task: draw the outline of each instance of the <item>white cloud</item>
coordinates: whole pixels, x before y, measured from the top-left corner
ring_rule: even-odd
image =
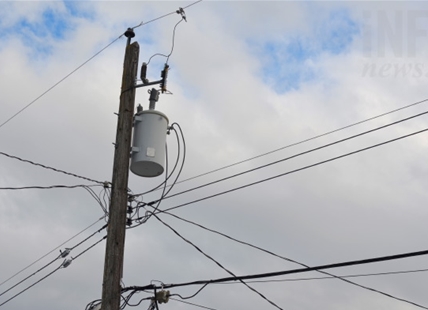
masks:
[[[421,100],[425,98],[425,77],[414,77],[416,64],[426,64],[424,36],[418,37],[416,56],[395,57],[391,52],[392,42],[386,41],[386,57],[364,55],[365,32],[355,32],[338,54],[322,46],[334,43],[330,37],[349,17],[359,30],[368,25],[374,30],[373,42],[380,35],[376,13],[398,10],[407,18],[408,12],[423,8],[421,3],[387,2],[216,2],[206,1],[185,10],[189,21],[177,27],[168,85],[174,95],[162,95],[156,107],[183,127],[188,153],[183,179]],[[424,249],[426,182],[425,178],[427,141],[424,134],[176,210],[176,214],[283,255],[314,265]],[[2,2],[0,33],[9,32],[0,45],[1,123],[132,26],[183,7],[181,2],[37,2]],[[118,103],[125,42],[122,38],[0,129],[1,151],[103,181],[110,180]],[[66,190],[0,192],[1,282],[102,216],[101,208],[83,189]],[[152,218],[148,223],[127,232],[124,281],[126,285],[147,285],[153,279],[169,282],[178,282],[227,276],[223,271]],[[54,275],[5,305],[9,309],[34,308],[83,309],[87,303],[100,297],[104,256],[103,242]],[[414,307],[334,280],[319,280],[253,285],[283,308],[318,309],[410,309]],[[160,208],[171,207],[304,166],[424,128],[425,116],[376,133],[164,201]],[[237,274],[243,274],[295,268],[292,264],[226,240],[165,215],[162,219]],[[173,193],[261,165],[425,110],[425,103],[410,109],[178,185]],[[316,73],[311,79],[301,80],[297,88],[279,90],[262,73],[267,64],[276,63],[280,68],[269,71],[272,80],[282,79],[288,74],[290,55],[274,54],[263,48],[269,42],[281,47],[292,38],[305,39],[314,53],[293,65],[297,73],[308,68]],[[0,161],[0,186],[76,184],[84,181],[2,157]],[[209,285],[191,301],[219,309],[268,307],[268,303],[241,285]],[[180,16],[174,15],[135,29],[140,48],[140,63],[155,53],[170,53],[173,28]],[[361,278],[354,281],[427,305],[423,290],[426,274]],[[49,34],[30,43],[12,27],[24,19],[35,25],[41,23],[47,9],[56,12],[69,27],[60,40]],[[335,271],[340,274],[374,272],[401,269],[425,268],[423,258]],[[162,179],[146,180],[130,175],[130,187],[135,192],[142,192],[160,183]],[[386,77],[363,75],[365,64],[391,65]],[[165,59],[157,56],[149,66],[150,80],[158,78]],[[407,76],[394,77],[394,64],[412,64],[413,71]],[[72,252],[73,257],[105,235],[103,231]],[[103,221],[63,247],[72,246],[103,225]],[[148,108],[146,89],[137,89],[137,102]],[[172,161],[175,157],[175,137],[167,137]],[[172,291],[186,296],[195,293],[197,286]],[[49,52],[41,56],[34,53],[44,43],[49,46]],[[55,257],[56,252],[28,271],[33,272]],[[172,301],[161,308],[188,308]],[[160,191],[143,196],[145,201],[156,199]],[[368,22],[361,17],[367,11],[375,16]],[[343,19],[337,20],[337,12],[346,12]],[[16,282],[0,285],[0,291]],[[25,283],[31,284],[46,272]]]

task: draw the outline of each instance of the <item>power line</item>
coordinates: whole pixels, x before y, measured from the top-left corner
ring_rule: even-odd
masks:
[[[43,277],[39,280],[26,288],[13,296],[2,303],[1,302],[0,307],[17,297],[29,289],[33,287],[50,276],[56,272],[63,267],[62,266],[61,264],[59,267],[55,269],[51,272],[45,276]]]
[[[169,225],[163,221],[154,213],[152,213],[153,216],[165,226],[169,228],[171,230],[179,237],[184,241],[192,246],[199,252],[202,254],[207,258],[212,261],[218,266],[225,271],[231,275],[235,278],[236,278],[235,274],[226,268],[216,260],[209,255],[207,254],[203,251],[197,246],[177,232],[176,230]],[[283,309],[252,287],[247,284],[246,282],[241,279],[239,279],[239,281],[252,291],[259,295],[262,298],[278,309],[283,310]]]
[[[9,158],[14,159],[37,166],[60,173],[61,173],[78,178],[92,182],[102,184],[104,184],[104,182],[99,181],[89,178],[72,173],[68,172],[38,163],[12,155],[2,152],[0,152],[0,154]]]
[[[166,196],[164,199],[170,198],[202,188],[227,180],[252,172],[295,158],[317,151],[328,147],[342,143],[349,140],[357,138],[394,125],[428,114],[428,110],[424,112],[399,120],[370,130],[369,130],[341,139],[335,141],[303,152],[298,153],[294,155],[284,158],[253,168],[244,171],[210,182],[203,184],[199,186],[176,193],[172,195]]]
[[[56,83],[40,95],[25,106],[5,121],[1,124],[0,123],[0,128],[1,128],[21,113],[41,98],[73,74],[102,52],[113,44],[123,36],[123,34],[122,34],[107,45],[87,60]]]
[[[1,293],[0,292],[0,296],[1,296],[32,277],[52,264],[59,259],[67,257],[71,251],[79,246],[91,238],[96,234],[100,232],[107,227],[107,224],[101,228],[74,246],[70,248],[66,248],[66,251],[62,252],[61,253],[61,254],[50,262],[39,269],[37,271],[26,277],[17,283]]]
[[[40,190],[49,189],[69,189],[82,188],[86,188],[90,186],[86,185],[52,185],[50,186],[36,186],[16,187],[0,187],[0,190],[19,190],[38,189],[42,189]],[[93,185],[96,186],[101,186],[99,185]]]
[[[201,305],[178,299],[171,297],[172,296],[179,295],[177,294],[171,294],[173,295],[169,295],[169,300],[173,300],[179,302],[197,307],[209,310],[216,310],[218,309],[208,307]],[[125,303],[128,304],[129,301],[134,293],[136,293],[136,291],[134,291],[125,298],[121,297],[124,299],[125,299]],[[147,298],[142,298],[139,303],[135,305],[130,305],[131,306],[138,306],[143,300],[147,300]],[[96,300],[92,302],[88,305],[92,305],[100,301],[101,300]],[[150,294],[152,294],[144,291],[143,292],[143,293]],[[90,306],[89,309],[92,309]],[[85,308],[88,309],[88,308],[89,307]]]
[[[256,249],[289,262],[291,262],[307,268],[311,267],[310,266],[292,259],[279,255],[255,245],[237,239],[225,234],[212,229],[206,227],[197,223],[190,221],[168,212],[162,212],[183,221],[201,228],[208,231],[219,235],[236,242]],[[333,274],[325,271],[316,270],[321,273],[329,276],[327,277],[317,278],[320,279],[328,279],[335,278],[350,284],[382,295],[388,297],[398,300],[405,301],[392,295],[376,289],[363,285],[354,282],[346,279],[346,278],[357,277],[355,276],[346,276],[348,277],[338,276]],[[283,280],[279,280],[276,282],[285,281]],[[251,283],[256,283],[256,281],[252,281]]]
[[[66,260],[58,267],[40,279],[24,289],[19,292],[2,303],[1,302],[0,307],[17,297],[23,293],[36,285],[52,275],[59,270],[65,268],[71,264],[71,262],[75,260],[98,244],[106,238],[106,236],[104,236],[104,237],[74,257],[70,260]]]
[[[96,221],[91,224],[70,238],[63,242],[59,245],[32,263],[17,272],[7,279],[0,283],[0,286],[6,283],[18,275],[32,266],[55,251],[68,242],[74,239],[84,232],[89,229],[95,225],[100,221],[106,217],[101,217]]]
[[[140,287],[136,286],[125,288],[122,290],[123,292],[130,291],[138,291],[152,289],[180,287],[194,285],[202,285],[228,282],[263,278],[274,277],[284,275],[302,273],[321,270],[338,268],[382,262],[421,256],[428,255],[428,250],[424,250],[422,251],[412,252],[366,259],[343,262],[304,268],[273,272],[240,276],[235,276],[231,277],[206,280],[201,280],[189,282],[173,284],[164,284],[160,287],[152,285],[152,284]],[[401,298],[393,297],[395,299],[411,304],[420,308],[427,309],[427,307],[421,305]]]
[[[269,283],[290,282],[310,281],[317,280],[325,280],[334,279],[338,277],[343,278],[353,278],[366,277],[377,276],[398,275],[415,273],[424,272],[428,272],[428,269],[417,269],[415,270],[410,270],[394,271],[374,273],[360,274],[342,275],[334,277],[334,276],[315,277],[301,278],[294,278],[275,280],[263,280],[247,281],[247,283]],[[235,282],[226,282],[224,283],[216,283],[219,284],[238,284]]]
[[[167,55],[160,53],[156,53],[151,56],[147,62],[146,66],[148,66],[153,58],[156,56],[161,56],[167,58],[166,60],[166,64],[168,64],[169,59],[172,54],[174,50],[175,45],[175,41],[176,29],[179,24],[185,19],[183,18],[178,22],[177,22],[173,29],[172,40],[172,45],[170,53]]]
[[[87,241],[88,240],[98,233],[99,233],[103,230],[109,225],[106,224],[98,230],[93,233],[89,236],[71,248],[69,249],[72,250],[76,248]],[[74,260],[76,258],[75,256]],[[80,253],[79,255],[81,255]]]
[[[198,304],[192,303],[182,300],[173,298],[168,298],[171,300],[172,300],[183,303],[197,307],[210,310],[217,310],[217,309],[204,306]]]
[[[188,5],[183,7],[183,9],[189,8],[190,7],[203,1],[204,0],[199,0],[197,1],[196,1]]]
[[[98,241],[80,253],[76,256],[71,259],[75,260],[88,251],[107,238],[107,235],[103,237]]]
[[[343,262],[339,263],[335,263],[304,268],[281,271],[256,274],[234,277],[221,278],[212,280],[208,280],[196,281],[186,283],[176,284],[164,284],[162,288],[167,288],[183,286],[194,285],[200,285],[227,282],[236,281],[242,279],[242,280],[257,279],[292,274],[303,273],[320,270],[328,269],[332,269],[353,266],[369,264],[408,258],[423,256],[428,255],[428,250],[421,250],[423,251],[409,252],[399,254],[377,257],[373,258],[350,261]],[[150,287],[147,287],[143,289],[150,289]]]
[[[61,255],[60,255],[54,259],[50,262],[39,269],[30,275],[26,277],[9,288],[4,291],[0,293],[0,297],[1,296],[8,292],[20,284],[24,282],[38,273],[46,268],[52,264],[60,258],[61,258]]]
[[[308,138],[276,149],[233,163],[204,173],[188,178],[184,179],[176,183],[178,184],[183,183],[207,175],[232,167],[258,158],[266,156],[285,149],[289,148],[311,141],[334,133],[356,126],[387,115],[409,108],[420,104],[428,101],[428,98],[393,110],[356,122],[333,130]]]
[[[148,21],[149,22],[143,22],[143,21],[139,24],[131,28],[133,30],[141,26],[142,26],[146,25],[150,23],[166,17],[172,15],[177,14],[177,11],[173,11],[169,13],[168,13],[153,19]],[[204,0],[198,0],[188,5],[183,7],[183,9],[189,8],[190,7],[203,1]]]
[[[108,209],[108,204],[104,197],[108,196],[109,197],[110,195],[107,187],[103,186],[103,188],[99,195],[97,195],[93,189],[89,187],[84,187],[84,188],[95,200],[100,206],[102,209],[106,217],[108,216],[108,212],[107,207]],[[103,192],[103,202],[101,199],[101,192]]]
[[[186,206],[192,204],[206,200],[216,197],[239,190],[262,183],[281,177],[298,172],[324,164],[359,153],[381,146],[400,140],[428,131],[428,128],[421,130],[389,140],[363,148],[331,158],[326,160],[320,161],[310,165],[304,166],[300,168],[292,170],[276,175],[240,186],[221,192],[201,198],[185,203],[172,207],[168,208],[162,211],[168,211]],[[150,203],[148,204],[156,203],[156,201]],[[160,210],[157,212],[161,212]]]
[[[209,284],[206,284],[204,285],[195,293],[190,296],[184,297],[183,297],[179,294],[172,294],[168,296],[177,296],[183,300],[188,299],[194,298],[197,295]]]
[[[17,112],[1,124],[0,123],[0,128],[1,128],[21,113],[37,101],[44,96],[53,89],[81,68],[109,47],[122,37],[125,34],[122,34],[108,44],[103,48],[68,74],[40,95],[30,102]],[[133,29],[147,24],[163,18],[173,14],[177,12],[175,11],[170,13],[169,13],[144,23],[143,22],[136,26],[131,29]],[[203,0],[200,0],[183,7],[187,8],[196,4]]]

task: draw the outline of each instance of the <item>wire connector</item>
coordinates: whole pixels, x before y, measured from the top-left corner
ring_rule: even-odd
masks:
[[[163,303],[167,303],[169,300],[170,295],[170,291],[168,290],[162,290],[158,292],[156,292],[155,297],[157,302],[161,304]]]
[[[184,9],[180,7],[177,11],[176,9],[176,13],[180,15],[181,15],[182,19],[187,22],[187,20],[186,15]]]
[[[63,251],[60,250],[60,254],[61,258],[64,258],[68,256],[71,251],[71,249],[69,248],[65,248],[65,250]]]
[[[64,261],[61,266],[62,268],[66,268],[72,263],[72,259],[68,259],[64,260]]]

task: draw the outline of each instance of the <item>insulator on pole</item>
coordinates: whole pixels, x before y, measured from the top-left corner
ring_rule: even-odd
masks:
[[[169,66],[168,64],[165,64],[164,69],[161,73],[162,80],[160,85],[162,93],[166,92],[167,90],[167,81]]]
[[[149,80],[147,78],[147,63],[143,62],[141,68],[140,77],[143,84],[148,84],[149,82]]]

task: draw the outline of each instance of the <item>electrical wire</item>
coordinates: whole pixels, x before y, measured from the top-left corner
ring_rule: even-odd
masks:
[[[428,101],[428,98],[420,101],[409,104],[399,108],[388,111],[366,119],[344,126],[312,137],[290,144],[281,147],[249,158],[227,165],[219,168],[184,179],[176,183],[178,184],[182,183],[198,178],[229,168],[266,156],[282,150],[296,146],[331,134],[365,123],[399,111],[407,109]]]
[[[147,62],[146,66],[147,65],[148,66],[153,58],[156,56],[161,56],[167,58],[166,63],[167,65],[169,60],[169,59],[173,52],[175,44],[175,41],[176,29],[179,23],[180,24],[183,20],[185,18],[181,17],[183,18],[178,22],[176,24],[173,29],[172,42],[171,50],[169,54],[167,55],[160,53],[156,53],[151,56]]]
[[[100,243],[107,238],[107,235],[103,237],[98,241],[80,253],[76,256],[72,257],[73,261],[80,257],[81,256],[94,247]]]
[[[49,186],[34,186],[14,187],[0,187],[0,190],[19,190],[38,189],[42,189],[40,190],[49,189],[70,189],[81,188],[85,188],[85,189],[89,187],[88,185],[53,185]],[[100,186],[98,185],[92,185],[95,186]]]
[[[17,156],[12,155],[2,152],[0,152],[0,154],[9,158],[18,160],[22,162],[29,163],[29,164],[41,167],[45,169],[51,170],[56,172],[61,173],[78,178],[89,181],[95,183],[104,184],[104,182],[99,181],[89,178],[72,173],[68,172],[38,163],[31,161],[32,160],[23,159]]]
[[[39,258],[35,261],[17,272],[7,279],[0,283],[0,286],[6,283],[32,266],[55,251],[65,244],[74,239],[95,225],[100,221],[104,219],[104,217],[101,217],[96,221],[91,224],[85,228],[56,247],[44,255]]]
[[[108,225],[106,224],[98,230],[93,233],[83,240],[71,248],[69,249],[72,250],[76,248],[87,241],[98,233],[99,233],[106,228],[107,228]]]
[[[347,153],[321,161],[305,166],[279,174],[240,186],[201,198],[172,207],[162,210],[164,211],[168,211],[176,209],[216,197],[239,190],[256,185],[281,177],[305,170],[331,162],[340,159],[378,147],[423,133],[428,131],[428,128],[421,130],[405,135],[376,144]],[[152,203],[148,203],[149,205]]]
[[[10,301],[17,297],[29,289],[33,287],[42,281],[49,277],[62,268],[62,265],[59,266],[59,267],[55,269],[51,272],[45,276],[40,279],[36,282],[26,288],[8,299],[2,303],[1,302],[0,307],[4,305]]]
[[[150,23],[166,17],[172,15],[177,14],[177,11],[173,11],[173,12],[168,13],[153,19],[148,21],[144,23],[143,21],[139,24],[131,28],[133,30],[141,26],[142,26],[146,25]],[[204,0],[198,0],[188,5],[183,7],[183,9],[189,8],[190,7],[203,1]]]
[[[1,128],[21,113],[28,108],[37,101],[44,96],[53,89],[60,84],[77,71],[109,47],[122,37],[125,34],[122,34],[107,45],[99,51],[68,74],[53,85],[40,95],[25,106],[5,121],[1,124],[0,123],[0,128]]]
[[[102,185],[71,185],[73,186],[67,185],[52,185],[50,186],[37,186],[15,187],[0,187],[0,190],[24,190],[35,189],[39,190],[54,189],[67,189],[84,188],[97,202],[101,207],[106,217],[108,216],[107,206],[105,206],[101,200],[101,198],[93,191],[91,187],[100,186]],[[106,191],[105,187],[103,191]]]
[[[186,158],[187,149],[184,134],[181,127],[178,123],[173,123],[171,126],[171,128],[175,133],[178,136],[177,130],[174,128],[177,127],[180,133],[181,138],[183,145],[183,151],[182,162],[180,166],[179,170],[174,181],[173,182],[169,187],[170,187],[167,192],[166,190],[165,197],[169,194],[172,189],[176,184],[183,170]],[[178,156],[177,161],[179,158]]]
[[[130,304],[129,302],[132,297],[133,297],[133,293],[136,293],[134,292],[133,292],[126,297],[126,298],[122,296],[120,297],[123,299],[123,303],[120,308],[120,309],[124,309],[126,306],[135,307],[139,306],[140,305],[142,301],[149,300],[153,299],[151,297],[145,298],[140,299],[138,303],[134,304]]]
[[[4,296],[3,295],[11,290],[20,284],[24,282],[35,275],[49,266],[55,262],[60,258],[61,258],[61,255],[60,255],[54,259],[30,275],[26,277],[20,281],[15,284],[4,291],[0,293],[0,296]]]
[[[197,223],[187,220],[176,215],[168,212],[162,212],[185,222],[196,226],[201,228],[205,230],[219,235],[236,242],[256,249],[276,257],[284,260],[290,262],[297,264],[303,267],[309,268],[310,266],[295,260],[279,255],[258,246],[256,246],[247,242],[242,241],[220,232],[206,227]],[[389,294],[379,290],[363,285],[357,283],[346,279],[347,278],[356,277],[354,276],[350,276],[346,277],[338,276],[328,272],[322,270],[317,272],[324,274],[329,276],[325,277],[319,279],[327,279],[335,278],[342,281],[347,283],[361,288],[367,290],[380,294],[384,296],[395,298]],[[253,281],[250,283],[254,283],[257,281]]]
[[[159,198],[154,209],[157,210],[161,203],[165,195],[166,188],[168,177],[169,179],[170,175],[168,175],[168,151],[167,144],[165,144],[165,154],[166,152],[165,161],[165,180],[161,183],[164,185],[160,200]],[[135,220],[138,224],[127,228],[127,229],[131,229],[139,226],[147,222],[151,215],[146,210],[146,213],[144,217],[139,217],[139,212],[140,208],[145,206],[147,204],[143,203],[139,203],[136,207],[136,212],[133,214],[138,216],[136,220]],[[178,162],[178,157],[177,160],[176,165]],[[132,216],[131,216],[131,222],[132,220]]]
[[[95,193],[91,187],[97,186],[101,186],[99,185],[75,185],[71,186],[67,185],[54,185],[50,186],[38,186],[16,187],[0,187],[0,190],[18,190],[39,189],[67,189],[84,188],[97,202],[101,207],[104,213],[105,217],[106,219],[108,215],[107,207],[109,206],[104,205],[99,196]],[[105,192],[108,190],[104,187],[103,191]],[[104,201],[105,203],[105,198]]]
[[[179,22],[178,21],[174,27],[173,32],[172,41],[172,45],[170,53],[167,55],[166,64],[168,64],[169,59],[172,54],[174,50],[175,45],[175,41],[176,29],[179,24],[184,20],[183,16],[182,18]]]
[[[170,297],[178,294],[171,294],[173,295],[169,295],[169,300],[171,300],[194,306],[197,307],[210,310],[217,310],[217,309],[204,306],[186,301]],[[143,292],[148,294],[152,294],[144,291],[133,291],[126,297],[128,300],[129,302],[130,298],[128,299],[129,295],[134,294],[137,292]],[[91,305],[98,302],[99,304],[101,301],[102,300],[97,300],[90,303],[90,305]],[[144,300],[150,299],[152,298],[143,298],[140,302]],[[85,307],[85,310],[87,310],[92,309],[89,307],[88,309],[89,304],[86,309]],[[138,306],[140,304],[138,304],[134,306]]]
[[[334,279],[338,277],[343,278],[353,278],[366,277],[377,276],[398,275],[415,273],[424,272],[428,272],[428,269],[418,269],[414,270],[410,270],[394,271],[374,273],[360,274],[342,275],[334,277],[332,276],[318,277],[298,278],[294,278],[275,280],[267,280],[251,281],[247,281],[247,283],[268,283],[291,282],[309,281],[318,280],[325,280]],[[216,283],[219,284],[239,284],[235,282],[226,282],[224,283]]]
[[[74,246],[70,248],[67,248],[68,251],[64,256],[62,252],[58,257],[57,257],[47,264],[40,268],[36,271],[30,275],[26,277],[12,286],[10,287],[6,290],[0,293],[0,297],[1,296],[8,292],[20,284],[24,282],[32,277],[52,264],[59,259],[68,256],[71,251],[79,246],[84,243],[91,238],[96,234],[100,232],[108,226],[104,224],[104,226]]]
[[[177,232],[176,230],[166,223],[159,218],[156,214],[152,213],[155,218],[165,226],[168,228],[184,241],[192,246],[199,252],[207,258],[215,263],[215,264],[228,273],[243,284],[252,291],[259,295],[262,298],[275,307],[281,310],[284,310],[276,304],[261,293],[260,292],[249,285],[242,279],[238,279],[233,272],[232,272],[226,268],[216,260],[209,255],[207,254],[203,251],[197,246]]]
[[[200,293],[208,284],[208,283],[204,285],[197,291],[197,292],[192,295],[187,297],[183,297],[179,294],[172,294],[169,296],[177,296],[181,299],[183,300],[190,299],[194,297]]]
[[[133,195],[134,198],[137,197],[141,196],[154,191],[159,187],[165,184],[165,187],[169,187],[169,188],[165,195],[162,195],[163,199],[165,199],[177,182],[183,170],[186,158],[187,150],[184,134],[181,127],[178,123],[173,123],[169,129],[173,130],[176,135],[177,141],[177,149],[178,155],[176,161],[176,163],[173,170],[168,178],[169,179],[175,170],[179,161],[181,148],[180,145],[179,136],[177,130],[173,127],[177,127],[180,133],[180,135],[183,145],[183,151],[182,162],[176,177],[174,181],[169,185],[167,185],[163,182],[155,188],[151,190],[147,191],[143,193]],[[159,202],[157,201],[152,204]]]
[[[65,266],[65,264],[64,266],[65,260],[61,265],[40,279],[24,289],[19,292],[2,303],[1,302],[0,307],[17,297],[23,293],[36,285],[52,275],[59,270],[67,267],[69,265]],[[104,237],[83,251],[76,256],[72,258],[72,261],[76,260],[79,257],[91,249],[105,239],[106,239],[106,235]]]
[[[84,187],[84,188],[96,201],[99,204],[103,211],[107,219],[108,213],[108,209],[107,211],[108,205],[108,204],[105,198],[107,192],[107,188],[103,187],[103,188],[99,194],[97,195],[93,189],[89,187]],[[101,194],[103,194],[103,198],[101,198]]]
[[[178,123],[173,123],[169,129],[174,131],[177,139],[177,156],[175,164],[171,174],[168,174],[168,150],[166,145],[166,156],[165,175],[166,179],[164,181],[161,185],[165,185],[160,199],[157,200],[154,204],[156,203],[154,210],[150,212],[146,211],[146,215],[143,217],[139,217],[139,208],[146,206],[147,204],[143,202],[139,203],[136,208],[137,209],[136,213],[138,217],[134,221],[138,222],[138,224],[128,228],[134,228],[148,221],[151,216],[151,214],[157,211],[160,205],[163,200],[169,193],[173,189],[183,170],[186,158],[186,144],[184,134],[181,127]],[[181,164],[176,176],[174,180],[166,192],[167,182],[171,177],[175,171],[178,164],[180,160],[181,151],[180,142],[180,138],[181,138],[183,145],[182,149]],[[131,196],[133,199],[146,193],[136,195]],[[174,128],[177,127],[178,131]],[[178,133],[179,130],[180,136]]]
[[[426,111],[394,122],[371,129],[345,138],[310,149],[272,162],[256,167],[213,181],[182,191],[163,198],[168,199],[177,196],[215,184],[255,171],[271,166],[305,155],[316,151],[336,145],[377,131],[393,126],[412,119],[426,115],[428,111]]]
[[[287,275],[315,271],[361,265],[390,261],[407,258],[422,256],[428,255],[428,250],[422,250],[424,251],[410,252],[380,257],[336,263],[311,267],[281,271],[256,274],[241,276],[237,276],[207,280],[201,280],[190,282],[171,284],[166,284],[162,285],[162,288],[180,287],[194,285],[201,285],[246,280],[281,276],[282,275]],[[160,288],[151,284],[146,286],[140,287],[135,286],[122,289],[122,292],[131,291],[137,291]],[[391,298],[413,305],[420,308],[427,309],[427,307],[408,300],[390,295]]]
[[[85,65],[113,44],[118,40],[123,37],[124,33],[119,36],[99,51],[68,74],[40,95],[30,102],[25,106],[9,118],[0,125],[0,129],[1,128],[29,107],[44,96],[53,89],[60,84],[69,77]],[[147,24],[163,18],[176,13],[176,11],[169,13],[149,21],[145,23],[142,22],[138,25],[131,29],[134,29]],[[199,0],[183,8],[187,8],[198,3],[203,0]]]
[[[217,309],[204,306],[198,304],[192,303],[178,299],[172,298],[169,299],[172,300],[183,303],[193,306],[198,307],[203,309],[212,310],[217,310]]]
[[[398,254],[365,259],[342,262],[303,268],[257,274],[247,275],[243,276],[231,277],[208,280],[196,281],[178,284],[164,284],[163,287],[166,288],[179,287],[191,285],[200,285],[227,282],[236,281],[240,279],[244,280],[265,278],[270,277],[275,277],[283,275],[295,274],[299,273],[303,273],[320,270],[341,268],[346,267],[363,265],[383,262],[415,257],[424,256],[428,255],[428,250],[423,250],[421,251],[409,252]],[[143,287],[144,290],[154,287]]]
[[[90,310],[94,309],[97,305],[101,304],[102,299],[101,301],[101,299],[96,299],[98,300],[95,300],[89,303],[85,308],[85,310]]]

